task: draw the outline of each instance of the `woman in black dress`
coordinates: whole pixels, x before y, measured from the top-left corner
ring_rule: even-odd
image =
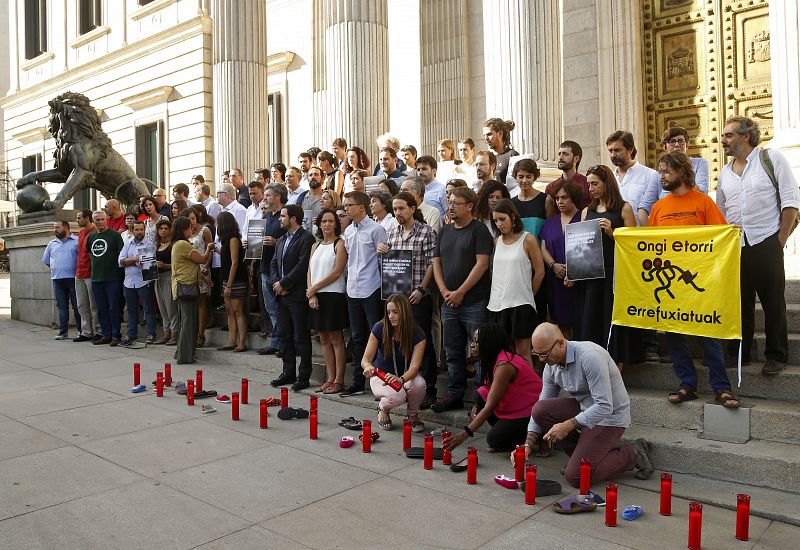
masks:
[[[228,338],[226,344],[216,349],[222,351],[232,350],[236,352],[242,352],[247,351],[246,341],[247,335],[247,319],[244,309],[244,301],[248,294],[248,275],[246,266],[244,262],[244,251],[241,240],[239,227],[233,215],[229,212],[221,212],[217,218],[217,228],[219,239],[222,245],[221,252],[221,267],[223,279],[223,293],[228,322]]]

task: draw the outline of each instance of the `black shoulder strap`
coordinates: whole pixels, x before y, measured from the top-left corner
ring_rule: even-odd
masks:
[[[777,202],[779,210],[781,206],[781,200],[778,182],[774,172],[774,167],[767,150],[762,148],[759,152],[759,157],[762,167],[772,183],[776,192]]]

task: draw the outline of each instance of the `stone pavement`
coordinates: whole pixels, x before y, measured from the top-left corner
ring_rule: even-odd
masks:
[[[658,493],[642,488],[620,484],[620,509],[632,503],[643,505],[647,514],[632,523],[619,519],[617,528],[603,527],[604,511],[572,517],[557,515],[547,508],[557,497],[540,498],[535,506],[525,506],[522,493],[502,488],[491,479],[498,473],[512,474],[507,457],[487,453],[482,436],[473,441],[479,449],[478,486],[467,486],[464,474],[454,474],[437,462],[433,471],[423,470],[421,461],[409,460],[401,453],[402,430],[383,432],[369,456],[358,447],[339,449],[338,438],[351,433],[337,426],[337,419],[352,415],[359,418],[376,413],[338,399],[320,399],[319,441],[309,441],[307,420],[280,421],[272,407],[268,430],[258,429],[257,405],[242,406],[240,422],[231,422],[228,407],[214,403],[219,412],[205,416],[170,390],[160,399],[152,393],[131,395],[133,361],[142,363],[142,382],[150,382],[169,357],[165,347],[134,350],[53,341],[55,331],[2,318],[0,324],[0,539],[3,547],[38,548],[367,548],[506,548],[510,546],[675,549],[686,548],[688,501],[674,498],[672,518],[658,516]],[[705,505],[703,523],[703,548],[781,549],[794,547],[800,528],[757,517],[751,518],[749,543],[734,540],[735,511]],[[250,378],[250,401],[279,393],[266,384],[279,371],[277,360],[270,358],[259,368],[241,364],[173,365],[173,377],[184,380],[202,367],[205,387],[225,393],[237,390],[241,376]],[[559,455],[539,461],[539,478],[559,479],[558,470],[566,461]],[[308,407],[308,395],[290,393],[290,405]],[[467,452],[460,447],[453,458],[460,459]],[[414,434],[414,445],[421,445],[421,434]]]

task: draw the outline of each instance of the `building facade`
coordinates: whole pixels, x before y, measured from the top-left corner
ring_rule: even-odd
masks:
[[[557,145],[566,138],[579,142],[585,151],[582,167],[605,161],[605,137],[618,128],[634,132],[641,161],[652,165],[658,155],[660,132],[674,123],[690,129],[690,154],[705,156],[712,164],[712,181],[724,162],[719,141],[725,116],[736,113],[759,119],[772,146],[785,150],[795,168],[800,169],[800,106],[797,1],[786,0],[548,0],[9,0],[10,90],[2,101],[5,162],[13,176],[51,165],[54,142],[46,131],[48,100],[65,91],[81,92],[91,99],[114,146],[141,175],[167,188],[202,173],[213,184],[221,171],[238,166],[247,174],[276,161],[293,164],[299,153],[315,145],[327,150],[333,138],[342,137],[376,157],[375,137],[388,131],[423,154],[433,154],[438,139],[469,137],[482,149],[482,121],[495,116],[516,121],[511,143],[519,152],[533,155],[548,177],[555,172]],[[75,207],[94,207],[99,199],[86,192],[74,200]]]

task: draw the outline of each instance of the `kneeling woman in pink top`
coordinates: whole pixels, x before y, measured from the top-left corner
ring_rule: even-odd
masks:
[[[514,343],[501,325],[489,323],[476,330],[470,344],[471,354],[475,357],[479,357],[483,375],[483,384],[476,389],[476,403],[473,407],[471,415],[472,419],[462,432],[455,434],[444,442],[444,447],[452,449],[471,437],[487,420],[492,427],[486,438],[489,452],[507,451],[525,443],[528,423],[533,405],[537,402],[542,388],[542,380],[527,361],[514,353]]]

